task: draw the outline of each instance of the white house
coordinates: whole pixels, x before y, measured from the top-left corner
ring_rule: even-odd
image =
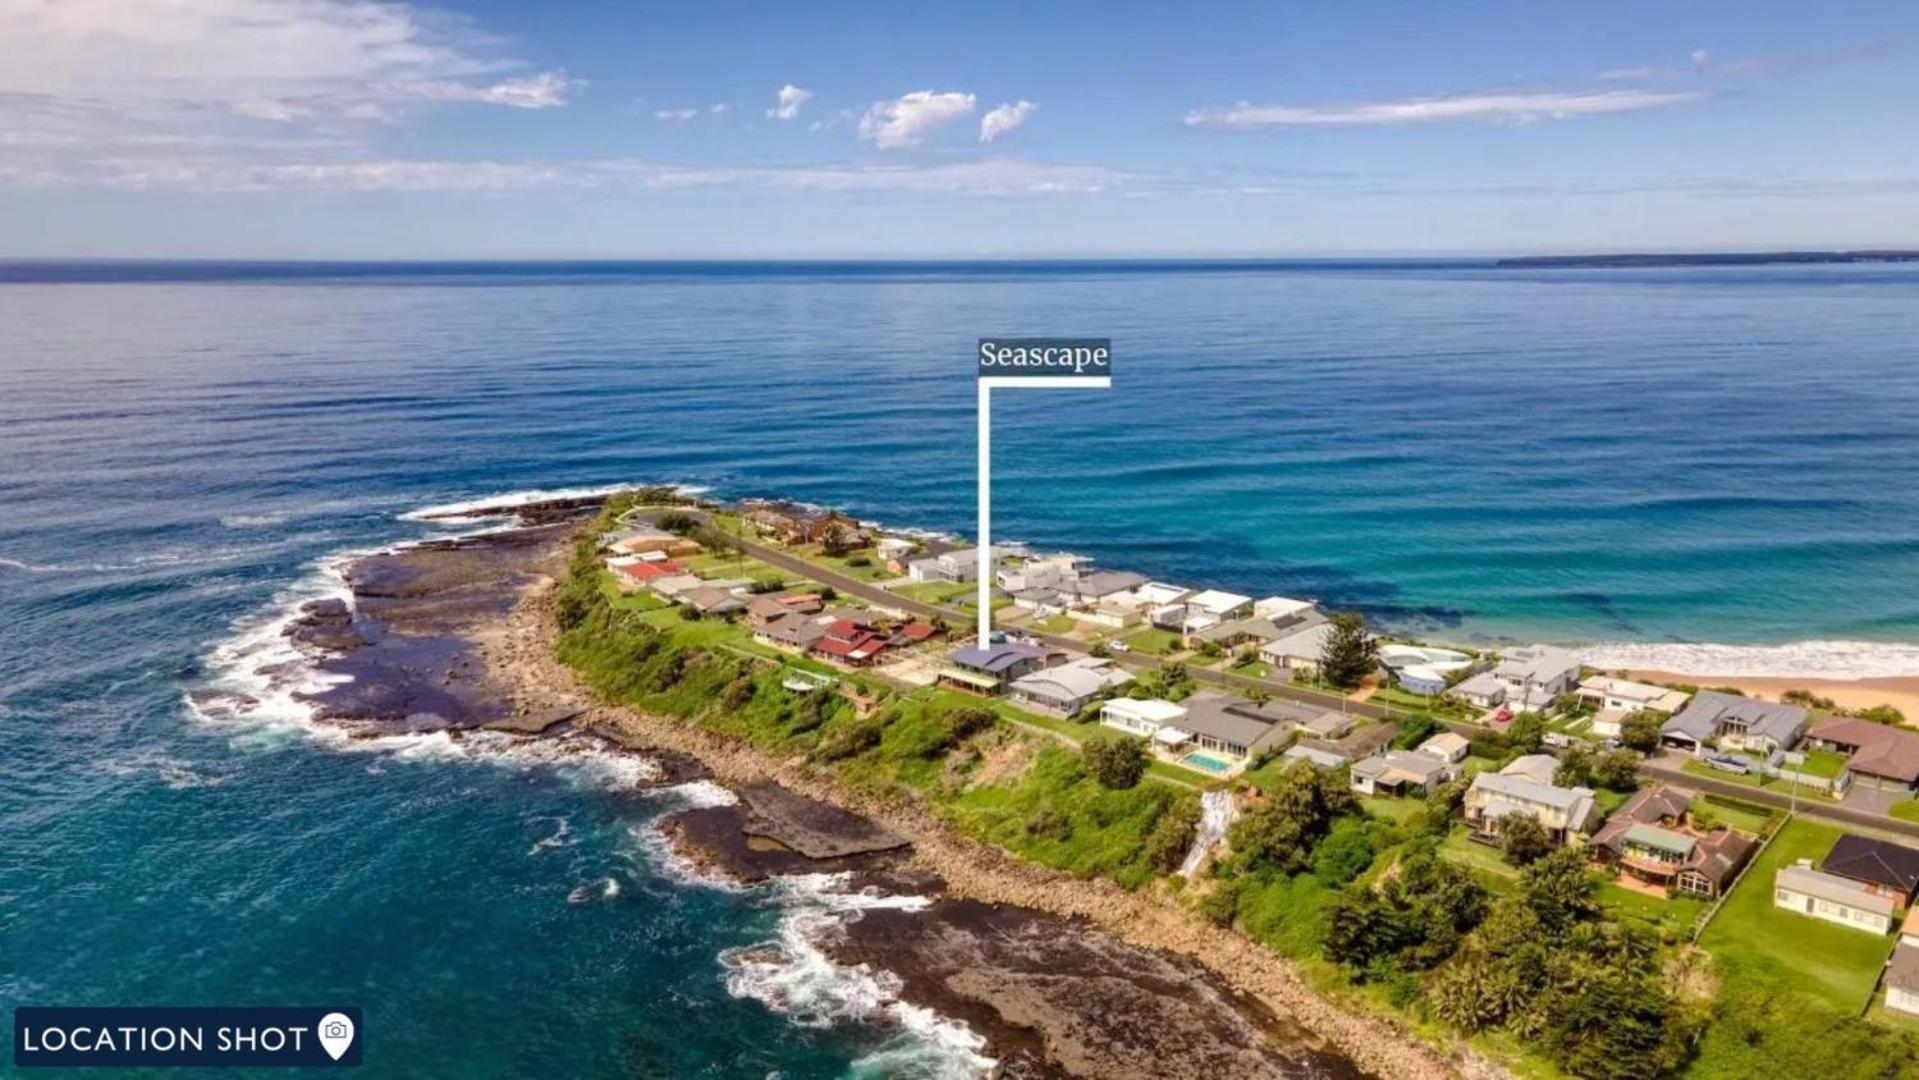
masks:
[[[1470,741],[1465,737],[1453,732],[1445,732],[1431,737],[1419,745],[1418,751],[1446,762],[1456,764],[1462,761],[1468,756],[1470,749]]]
[[[1896,948],[1885,972],[1885,1006],[1889,1010],[1911,1015],[1919,1015],[1919,934],[1905,933]],[[1909,916],[1908,926],[1914,922]]]
[[[876,543],[876,552],[882,561],[890,561],[903,558],[919,548],[918,542],[910,538],[900,537],[883,537]]]
[[[1266,643],[1260,647],[1258,655],[1276,668],[1309,675],[1318,669],[1326,641],[1333,634],[1334,626],[1331,622],[1315,622],[1307,625],[1283,637]]]
[[[1314,601],[1294,599],[1276,596],[1270,596],[1253,602],[1252,617],[1279,620],[1288,616],[1302,613],[1314,609]]]
[[[1690,696],[1684,691],[1608,676],[1595,676],[1581,682],[1577,689],[1578,696],[1598,706],[1590,731],[1601,738],[1613,738],[1619,736],[1623,719],[1636,712],[1649,710],[1671,715],[1684,707]]]
[[[1100,693],[1133,681],[1133,675],[1110,660],[1088,657],[1031,673],[1014,680],[1008,687],[1008,694],[1023,706],[1054,715],[1069,716],[1077,712]]]
[[[948,552],[908,563],[908,576],[912,582],[969,582],[977,579],[979,564],[979,551],[973,548]]]
[[[1219,590],[1208,589],[1185,598],[1189,616],[1195,612],[1213,616],[1218,621],[1250,615],[1252,608],[1252,598]]]
[[[1041,588],[1067,588],[1079,575],[1080,567],[1085,558],[1067,553],[1058,553],[1053,555],[1033,557],[1015,564],[1009,564],[996,569],[995,580],[999,587],[1010,593]]]
[[[1183,707],[1173,702],[1160,699],[1139,699],[1115,698],[1101,705],[1101,721],[1103,725],[1132,734],[1151,738],[1164,728],[1174,727],[1188,715]]]
[[[1490,673],[1506,688],[1505,700],[1516,708],[1528,710],[1544,710],[1558,696],[1572,690],[1577,683],[1581,668],[1580,658],[1570,651],[1550,646],[1536,645],[1516,648],[1507,651]]]
[[[1149,581],[1135,588],[1130,595],[1129,601],[1136,607],[1149,610],[1162,608],[1179,603],[1191,595],[1193,591],[1180,586],[1159,582]]]
[[[1780,868],[1775,874],[1775,906],[1847,927],[1875,934],[1884,934],[1891,929],[1898,900],[1892,896],[1874,892],[1864,884],[1815,869],[1808,860],[1801,860],[1793,865]]]

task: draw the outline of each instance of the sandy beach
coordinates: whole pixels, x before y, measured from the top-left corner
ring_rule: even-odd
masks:
[[[1776,701],[1787,691],[1799,689],[1830,699],[1840,708],[1853,709],[1892,704],[1905,715],[1909,724],[1919,722],[1919,677],[1873,678],[1854,680],[1764,677],[1732,675],[1687,675],[1664,671],[1635,669],[1625,672],[1629,678],[1658,683],[1681,683],[1702,686],[1734,687],[1753,697]]]

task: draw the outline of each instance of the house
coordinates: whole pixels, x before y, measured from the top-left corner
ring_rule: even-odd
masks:
[[[1303,736],[1327,740],[1339,739],[1353,729],[1357,718],[1344,713],[1308,708],[1313,715],[1296,723]]]
[[[1911,934],[1905,934],[1896,947],[1885,971],[1884,980],[1886,988],[1884,1004],[1887,1010],[1912,1015],[1919,1015],[1919,943],[1915,943]]]
[[[750,624],[757,627],[762,626],[793,612],[780,598],[768,595],[758,595],[746,601],[745,612]]]
[[[1041,618],[1064,613],[1076,606],[1076,598],[1071,594],[1055,587],[1041,587],[1019,591],[1012,594],[1013,603],[1016,608]]]
[[[825,629],[810,618],[798,613],[789,613],[757,627],[754,633],[755,640],[770,646],[803,653],[809,651],[825,634]]]
[[[1208,589],[1188,596],[1184,601],[1190,613],[1201,613],[1213,616],[1218,622],[1251,614],[1252,598],[1219,590]]]
[[[1593,790],[1581,787],[1565,788],[1535,779],[1540,771],[1535,767],[1513,768],[1526,760],[1522,758],[1498,773],[1478,773],[1465,795],[1464,814],[1475,838],[1485,842],[1496,842],[1504,818],[1520,813],[1537,821],[1555,843],[1567,842],[1591,832],[1600,817]]]
[[[908,565],[908,578],[914,582],[945,582],[958,583],[977,580],[979,569],[979,552],[977,547],[946,552],[937,555],[912,561]]]
[[[1547,709],[1559,695],[1571,691],[1578,682],[1581,666],[1578,656],[1570,651],[1550,646],[1536,645],[1515,648],[1507,651],[1488,674],[1505,688],[1504,701],[1520,710],[1539,711]]]
[[[1919,735],[1910,731],[1854,717],[1831,716],[1822,719],[1807,732],[1807,742],[1811,747],[1849,755],[1846,768],[1851,780],[1881,789],[1908,792],[1919,791]]]
[[[1183,602],[1193,591],[1180,586],[1159,582],[1149,581],[1135,588],[1125,601],[1135,608],[1149,610],[1167,607]]]
[[[918,541],[904,537],[882,537],[875,546],[876,553],[882,561],[890,562],[903,559],[917,550],[920,546]]]
[[[1418,751],[1453,764],[1461,763],[1470,753],[1470,741],[1466,737],[1453,732],[1445,732],[1431,737],[1419,745]]]
[[[1408,792],[1425,792],[1452,779],[1454,772],[1451,763],[1427,754],[1396,750],[1354,762],[1350,768],[1350,784],[1354,791],[1365,795],[1382,794],[1402,795]]]
[[[931,623],[915,620],[900,625],[894,632],[893,637],[889,644],[895,647],[900,647],[921,644],[941,634],[940,627]]]
[[[1317,621],[1309,620],[1303,625],[1282,637],[1264,644],[1259,648],[1259,656],[1277,669],[1310,676],[1317,671],[1327,640],[1334,630],[1333,623],[1322,618]]]
[[[949,664],[937,673],[939,683],[976,693],[995,694],[1002,692],[1010,682],[1032,672],[1043,669],[1063,658],[1065,654],[1044,647],[1014,642],[994,643],[986,648],[972,647],[959,648],[949,655]]]
[[[1451,688],[1451,695],[1477,708],[1490,709],[1503,705],[1506,701],[1508,690],[1506,683],[1488,670],[1473,675]]]
[[[1316,746],[1300,744],[1289,747],[1281,757],[1288,762],[1299,761],[1306,761],[1315,768],[1324,771],[1331,771],[1346,766],[1348,758],[1334,750]]]
[[[1281,619],[1250,617],[1230,620],[1208,628],[1192,636],[1201,643],[1212,642],[1229,649],[1248,644],[1262,645],[1280,640],[1304,627],[1305,617],[1294,616]]]
[[[754,504],[744,511],[741,516],[743,521],[752,526],[762,535],[781,537],[789,535],[798,527],[799,512],[789,504]]]
[[[1100,712],[1101,724],[1128,733],[1152,738],[1163,729],[1174,728],[1186,717],[1186,709],[1178,704],[1161,699],[1141,699],[1115,698],[1102,704]],[[1188,737],[1182,730],[1179,743]]]
[[[861,618],[839,618],[826,623],[823,636],[812,646],[815,654],[851,666],[865,666],[874,663],[889,646],[892,635],[880,631],[875,625]]]
[[[1012,681],[1008,687],[1009,696],[1024,707],[1059,716],[1072,716],[1100,694],[1133,681],[1133,675],[1110,660],[1088,657],[1030,673]]]
[[[682,573],[654,578],[648,583],[653,590],[663,596],[677,600],[689,591],[707,586],[708,582],[692,574]]]
[[[812,614],[820,612],[824,607],[824,600],[818,593],[806,593],[787,595],[778,597],[779,602],[792,611],[803,614]]]
[[[601,545],[619,555],[639,555],[657,552],[672,557],[696,554],[703,549],[696,541],[657,528],[641,526],[621,530],[602,537]]]
[[[995,573],[995,582],[1001,589],[1010,593],[1039,588],[1065,589],[1078,578],[1081,564],[1086,561],[1083,557],[1066,553],[1030,558],[998,568]]]
[[[1276,596],[1270,596],[1256,601],[1252,604],[1251,615],[1256,618],[1279,620],[1296,615],[1302,615],[1315,609],[1314,601],[1294,599]]]
[[[1499,771],[1503,775],[1520,777],[1542,784],[1552,784],[1557,773],[1558,763],[1557,759],[1551,755],[1542,753],[1518,756]]]
[[[1103,570],[1080,575],[1065,588],[1073,593],[1079,605],[1090,605],[1108,598],[1114,598],[1129,594],[1146,580],[1143,575],[1126,571]]]
[[[1690,791],[1663,786],[1639,791],[1608,818],[1593,840],[1595,855],[1634,880],[1686,894],[1714,898],[1725,892],[1756,849],[1757,840],[1724,827],[1702,833],[1689,827],[1688,816],[1693,797]]]
[[[1805,709],[1790,705],[1767,702],[1717,691],[1705,690],[1696,694],[1685,708],[1662,725],[1661,736],[1665,744],[1701,755],[1710,743],[1724,749],[1743,750],[1770,755],[1774,750],[1791,749],[1807,728],[1808,714]]]
[[[1183,702],[1187,715],[1177,726],[1191,734],[1194,742],[1203,748],[1239,757],[1248,757],[1259,750],[1278,743],[1290,735],[1308,709],[1287,703],[1275,702],[1261,703],[1221,692],[1201,692]]]
[[[1890,930],[1897,904],[1893,897],[1871,891],[1868,887],[1855,881],[1814,869],[1808,860],[1799,860],[1795,865],[1780,868],[1775,875],[1774,906],[1870,933],[1883,934]]]
[[[823,544],[834,539],[841,548],[849,550],[870,547],[873,542],[872,533],[851,517],[834,510],[802,517],[784,532],[784,541],[790,544],[806,543]]]
[[[686,574],[685,565],[682,561],[673,559],[651,560],[640,557],[630,556],[609,560],[608,564],[619,576],[617,580],[622,591],[651,586],[655,582],[662,578]]]
[[[1650,711],[1671,715],[1683,707],[1691,696],[1687,692],[1645,683],[1608,676],[1595,676],[1581,682],[1576,691],[1579,697],[1595,705],[1596,709],[1589,731],[1600,738],[1615,738],[1620,735],[1623,721],[1635,712]]]
[[[1858,882],[1876,893],[1893,897],[1902,905],[1911,905],[1919,893],[1919,850],[1890,842],[1848,833],[1840,836],[1822,862],[1821,869],[1826,873]]]
[[[682,602],[691,606],[703,615],[718,616],[732,615],[745,610],[748,604],[731,589],[710,584],[684,591],[679,597]]]
[[[1105,627],[1121,629],[1137,625],[1141,620],[1140,611],[1124,598],[1106,598],[1091,608],[1079,613],[1078,617],[1083,621]]]

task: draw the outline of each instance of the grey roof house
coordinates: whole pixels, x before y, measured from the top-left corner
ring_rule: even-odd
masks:
[[[1709,742],[1724,748],[1749,750],[1762,753],[1791,748],[1805,732],[1808,722],[1808,710],[1795,706],[1769,702],[1706,689],[1697,693],[1686,707],[1662,726],[1660,735],[1667,745],[1702,753]]]

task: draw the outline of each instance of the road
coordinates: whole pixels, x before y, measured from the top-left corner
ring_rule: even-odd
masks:
[[[877,585],[815,564],[783,550],[741,537],[732,537],[745,553],[769,565],[833,587],[839,593],[912,614],[942,618],[954,625],[969,626],[973,618],[965,612],[903,597]],[[1258,691],[1274,697],[1332,708],[1336,703],[1345,713],[1396,722],[1405,715],[1390,707],[1343,699],[1302,689],[1283,682],[1199,668],[1187,668],[1194,680],[1235,689]],[[1736,782],[1698,776],[1654,761],[1642,762],[1640,774],[1654,779],[1780,809],[1792,808],[1791,797]],[[1902,821],[1884,814],[1802,799],[1798,800],[1797,812],[1813,818],[1919,838],[1919,823]],[[1021,632],[1054,647],[1083,651],[1085,644],[1069,637],[1021,628]],[[1160,667],[1159,658],[1129,653],[1116,653],[1110,658],[1138,671]],[[695,508],[666,508],[634,516],[646,519],[677,509],[711,525],[710,516]],[[1461,721],[1443,721],[1448,728],[1469,738],[1487,729]]]

